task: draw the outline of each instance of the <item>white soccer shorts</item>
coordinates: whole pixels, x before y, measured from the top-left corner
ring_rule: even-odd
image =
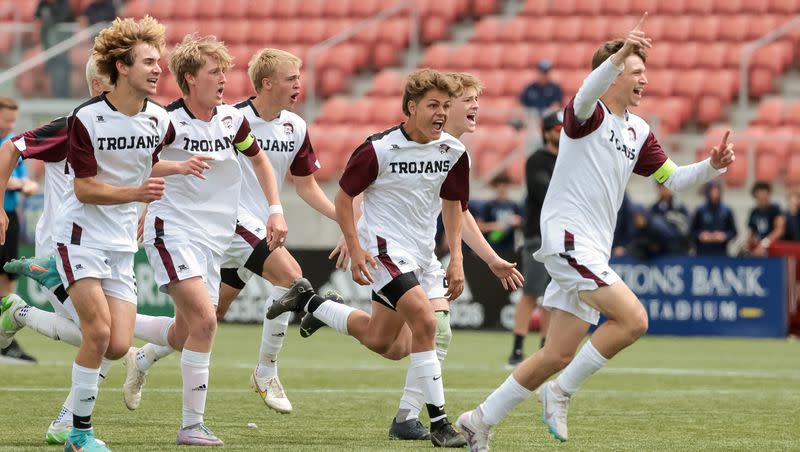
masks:
[[[134,271],[134,253],[126,252],[106,251],[74,244],[57,244],[57,268],[66,289],[77,280],[90,277],[100,279],[103,292],[107,295],[135,304],[137,303],[137,295]]]
[[[552,279],[545,290],[543,306],[549,308],[555,308],[572,314],[585,321],[596,325],[599,320],[599,312],[581,300],[578,294],[581,291],[589,291],[616,283],[621,279],[609,265],[606,258],[590,251],[572,250],[566,253],[545,256],[543,260],[546,269]]]
[[[254,274],[253,272],[244,267],[257,245],[266,238],[267,230],[265,223],[252,215],[244,214],[240,211],[237,220],[235,234],[231,244],[222,257],[222,268],[238,268],[237,272],[240,279],[246,283]]]
[[[154,271],[154,277],[160,291],[168,293],[167,288],[169,283],[200,276],[202,278],[213,304],[217,305],[219,300],[220,272],[221,255],[215,253],[206,245],[184,238],[163,236],[157,238],[151,243],[145,243],[145,249],[149,260]]]

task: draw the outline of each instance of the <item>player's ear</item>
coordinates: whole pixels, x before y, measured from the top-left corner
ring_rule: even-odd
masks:
[[[412,101],[414,100],[409,100],[407,104],[407,108],[409,112],[410,115],[414,115],[415,114],[416,106],[416,102]]]
[[[271,89],[272,85],[271,80],[270,78],[264,77],[261,81],[262,90],[265,89]]]

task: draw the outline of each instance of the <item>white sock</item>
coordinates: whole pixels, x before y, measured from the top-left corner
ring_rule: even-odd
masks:
[[[69,402],[65,400],[65,402],[56,418],[54,419],[53,423],[60,425],[64,425],[72,421],[73,412],[66,406]],[[72,393],[71,391],[69,396],[68,394],[68,399],[71,397]]]
[[[344,304],[328,300],[326,300],[312,313],[315,317],[342,334],[348,335],[347,326],[347,320],[349,316],[355,309]]]
[[[182,411],[183,415],[182,428],[199,423],[203,423],[203,417],[207,393],[209,378],[210,352],[205,353],[192,351],[184,348],[181,359],[181,367],[183,383],[183,404]]]
[[[496,425],[515,407],[529,398],[532,392],[518,383],[512,374],[506,379],[504,383],[493,392],[479,407],[484,423],[490,426]]]
[[[400,401],[398,410],[394,419],[400,423],[413,419],[417,419],[424,403],[425,397],[420,383],[417,379],[413,367],[409,366],[407,371],[404,389]]]
[[[148,343],[137,351],[135,363],[139,370],[145,372],[158,360],[174,352],[175,350],[168,346],[164,346]]]
[[[90,418],[96,402],[98,391],[99,368],[95,369],[83,367],[73,362],[72,374],[73,412],[73,420],[75,428],[91,428],[91,422]]]
[[[14,311],[14,319],[20,324],[32,329],[41,334],[54,340],[61,340],[76,347],[80,346],[82,339],[81,333],[79,327],[71,320],[60,316],[54,313],[41,310],[33,306],[25,306]]]
[[[587,379],[609,361],[600,354],[589,339],[583,346],[572,361],[561,373],[556,379],[556,383],[566,394],[570,395],[574,394],[585,381]]]
[[[283,345],[288,325],[292,315],[289,311],[271,320],[265,318],[263,322],[259,361],[255,372],[257,377],[264,378],[277,376],[277,357]],[[289,289],[284,287],[275,286],[266,301],[267,309],[273,303],[287,293]]]
[[[111,360],[103,357],[99,370],[98,381],[98,385],[104,381],[114,363],[115,362]]]
[[[421,387],[425,397],[425,403],[444,409],[445,401],[442,377],[440,364],[433,349],[429,351],[410,353],[411,363],[410,367]],[[446,417],[446,414],[435,418],[430,418],[431,423],[438,421]]]
[[[134,336],[146,342],[163,346],[169,346],[168,339],[168,333],[169,329],[174,323],[174,318],[162,316],[152,316],[136,314]]]

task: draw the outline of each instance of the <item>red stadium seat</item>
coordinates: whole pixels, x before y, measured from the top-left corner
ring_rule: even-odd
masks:
[[[355,17],[362,18],[372,15],[378,12],[382,7],[378,0],[356,0],[351,2],[351,17]]]
[[[446,68],[451,50],[449,46],[444,44],[434,44],[426,49],[425,53],[420,64],[420,67],[430,67],[436,69]]]
[[[329,1],[323,2],[322,12],[321,16],[329,19],[334,18],[347,18],[351,12],[351,1],[347,0],[340,0],[338,1]]]
[[[738,158],[733,164],[729,166],[723,177],[727,185],[735,187],[741,187],[747,182],[748,164],[747,159],[743,158]],[[704,154],[704,158],[708,158],[708,154]]]
[[[772,153],[757,153],[756,158],[755,175],[757,180],[773,181],[777,181],[780,175],[783,164],[779,157]]]
[[[472,41],[479,42],[494,42],[498,40],[503,28],[503,22],[498,18],[492,17],[488,17],[480,20],[475,26]]]
[[[715,97],[726,103],[730,102],[738,90],[738,73],[733,70],[720,70],[711,72],[712,75],[707,77],[704,82],[703,94],[709,96]]]
[[[534,80],[536,73],[534,70],[518,70],[514,71],[509,71],[503,93],[504,96],[510,96],[518,99],[523,89]]]
[[[297,6],[297,10],[296,12],[297,16],[308,18],[321,18],[323,12],[324,0],[301,0]],[[295,18],[296,16],[292,15],[287,17]]]
[[[174,2],[150,2],[148,5],[147,15],[148,14],[163,22],[164,21],[169,20],[174,17],[173,15],[173,11]]]
[[[770,6],[767,1],[763,0],[743,0],[742,11],[743,12],[756,15],[765,14],[769,11]]]
[[[123,17],[140,18],[147,14],[148,14],[148,2],[145,0],[130,0],[126,2],[120,12],[120,16]]]
[[[783,72],[786,60],[785,56],[787,53],[791,56],[791,44],[784,42],[774,42],[759,49],[754,53],[751,62],[752,67],[765,69],[775,73]]]
[[[478,17],[484,16],[490,14],[494,14],[498,9],[498,0],[472,0],[473,14]]]
[[[689,16],[676,16],[667,19],[666,21],[667,25],[664,30],[663,35],[664,33],[663,39],[673,42],[683,42],[688,40],[692,27],[692,18]],[[664,5],[673,3],[671,1],[664,3]]]
[[[609,39],[609,35],[613,35],[613,31],[609,31],[610,22],[608,18],[604,16],[593,16],[585,19],[583,27],[580,34],[580,39],[586,41],[591,42],[594,47],[597,47],[597,43],[603,42]],[[598,2],[593,2],[594,4],[598,4]]]
[[[328,23],[327,19],[319,18],[310,18],[304,20],[303,23],[302,32],[298,33],[298,42],[307,43],[305,44],[312,45],[321,42],[327,37],[327,32],[326,28]]]
[[[718,146],[721,142],[724,136],[725,132],[732,129],[730,125],[720,125],[707,129],[704,135],[703,152],[706,153],[714,146]]]
[[[672,68],[685,69],[690,69],[698,66],[699,50],[699,44],[692,42],[683,42],[674,46],[670,55],[670,62],[669,66]]]
[[[446,40],[450,36],[449,25],[446,19],[437,15],[425,17],[422,23],[422,39],[425,44]]]
[[[531,47],[528,56],[528,67],[532,69],[536,67],[536,65],[540,60],[545,59],[552,61],[554,61],[563,48],[558,44],[539,44]]]
[[[800,10],[800,0],[769,0],[768,2],[764,2],[769,4],[768,8],[770,12],[780,14],[796,14],[798,10]]]
[[[656,16],[654,17],[647,17],[645,27],[646,35],[653,40],[654,44],[653,48],[647,50],[649,51],[665,42],[665,36],[666,30],[670,25],[671,17],[667,16]],[[624,21],[612,22],[612,30],[623,30],[632,28],[637,22],[630,20],[627,16]]]
[[[686,13],[692,15],[705,16],[712,13],[714,5],[712,0],[692,0],[687,3],[686,8]]]
[[[236,18],[263,19],[274,19],[275,17],[274,9],[277,2],[253,2],[249,0],[225,0],[226,4],[225,12],[224,14],[229,17]]]
[[[789,156],[785,182],[790,185],[795,186],[800,185],[800,153],[794,153]]]
[[[695,41],[709,42],[713,42],[717,41],[720,27],[721,27],[723,22],[719,16],[695,16],[692,22],[692,27],[689,38]]]
[[[790,145],[797,131],[791,126],[782,126],[775,128],[769,128],[770,134],[763,136],[761,140],[757,142],[756,147],[757,155],[770,154],[785,162],[789,153]]]
[[[652,16],[657,13],[661,13],[662,9],[659,7],[662,2],[658,0],[631,0],[630,6],[628,12],[630,14],[637,15],[639,18],[643,12],[647,11],[650,15],[647,20],[649,22],[653,18]],[[628,29],[632,28],[635,23],[628,28]]]
[[[483,69],[489,69],[502,68],[501,64],[503,55],[507,50],[507,46],[500,44],[485,44],[487,45],[475,46],[476,52],[476,56],[475,67]],[[468,70],[470,68],[464,68]]]
[[[524,16],[545,16],[548,12],[548,8],[549,0],[526,0],[523,9],[520,14]]]
[[[668,1],[663,1],[659,2],[659,14],[664,15],[679,15],[684,14],[687,10],[687,5],[691,0],[672,0]]]
[[[507,71],[503,69],[498,69],[480,73],[478,75],[483,82],[484,88],[483,93],[480,94],[485,98],[495,98],[503,95],[504,88],[508,77]]]
[[[777,16],[770,15],[752,16],[747,15],[750,19],[747,30],[746,38],[750,40],[755,40],[775,30],[778,26],[778,20]]]
[[[548,10],[548,14],[552,15],[565,16],[572,16],[575,12],[576,4],[576,0],[559,0],[551,3],[550,8]]]
[[[725,62],[726,54],[731,51],[731,46],[723,42],[714,42],[700,44],[697,65],[699,67],[711,69],[720,69],[725,66]]]
[[[456,47],[449,55],[447,67],[457,70],[463,70],[474,69],[479,63],[479,55],[477,46],[471,43],[467,43],[459,47]]]
[[[622,15],[627,14],[631,12],[631,0],[607,0],[602,4],[604,14],[615,15]]]
[[[746,15],[736,15],[727,17],[724,20],[724,26],[721,26],[719,32],[719,39],[724,41],[739,42],[745,40],[751,17]]]
[[[506,51],[502,52],[501,57],[501,64],[503,68],[510,69],[526,69],[530,67],[528,62],[532,47],[536,45],[536,44],[523,43],[522,42],[514,44],[513,51],[509,51],[506,47]]]
[[[347,112],[350,108],[350,102],[343,97],[339,96],[329,98],[325,101],[320,110],[319,118],[316,120],[322,124],[336,124],[343,123],[347,117]]]
[[[648,82],[644,90],[649,97],[651,95],[660,97],[671,96],[673,92],[673,88],[675,81],[675,72],[666,70],[653,71],[652,74],[649,70],[647,76]]]
[[[552,17],[528,17],[525,38],[527,41],[546,42],[551,41],[556,32],[556,19]]]
[[[180,6],[174,8],[172,16],[169,18],[173,19],[184,20],[196,19],[199,15],[199,11],[200,7],[198,4],[198,0],[184,0],[180,2]]]
[[[341,68],[333,67],[326,67],[320,71],[319,88],[322,95],[326,97],[343,91],[345,87],[345,76],[344,72]]]
[[[557,23],[558,36],[560,41],[576,41],[580,40],[580,35],[585,23],[585,18],[578,16],[568,16],[561,18],[560,17]],[[559,2],[555,4],[560,4],[563,2]],[[552,35],[551,37],[548,39],[552,39]]]
[[[788,125],[792,125],[796,127],[800,127],[800,100],[797,100],[788,105],[784,119],[784,124]]]
[[[297,17],[299,14],[299,10],[304,0],[283,0],[278,2],[274,2],[273,9],[273,17],[278,18],[289,18],[289,19]],[[269,2],[257,2],[262,4],[265,3],[271,3]]]
[[[166,28],[167,32],[167,42],[174,44],[182,41],[186,35],[196,32],[198,29],[197,22],[190,20],[183,20],[179,21],[169,22]]]
[[[704,79],[707,75],[705,71],[697,69],[682,71],[674,90],[674,94],[681,96],[688,97],[691,103],[692,102],[697,99],[702,92]]]
[[[722,14],[737,14],[742,12],[743,7],[742,0],[714,0],[714,12]]]
[[[209,24],[209,28],[213,28],[219,25],[223,25],[218,30],[217,36],[229,46],[234,45],[246,44],[250,36],[250,26],[255,22],[240,20],[228,20],[224,21],[218,20],[211,20],[202,22],[201,28],[205,26],[204,24]],[[243,62],[239,61],[236,63],[240,64]]]
[[[601,2],[594,0],[575,0],[575,13],[579,15],[588,16],[595,16],[601,13]]]
[[[668,42],[659,42],[649,49],[647,49],[647,59],[648,77],[650,73],[649,69],[665,68],[669,67],[672,52],[674,45]]]
[[[513,19],[502,23],[502,27],[497,39],[502,42],[507,42],[512,44],[523,43],[525,40],[527,23],[527,19],[523,17],[516,17]],[[482,19],[487,21],[488,18]]]
[[[238,67],[246,67],[249,60],[253,54],[250,47],[246,45],[229,45],[228,48],[229,52],[233,58],[233,63]]]
[[[724,114],[722,101],[719,97],[709,96],[702,96],[699,101],[697,107],[697,121],[701,126],[706,126],[720,120]]]
[[[408,19],[404,17],[400,18],[390,19],[381,27],[379,36],[381,41],[395,45],[399,49],[405,47],[408,43],[410,31],[409,27],[410,27]]]
[[[372,124],[373,112],[377,105],[379,109],[381,105],[386,105],[382,99],[362,98],[352,103],[348,111],[348,117],[347,121],[356,124]]]
[[[750,72],[749,87],[749,95],[754,98],[758,98],[768,93],[773,91],[774,85],[774,73],[770,71],[762,69],[755,69]]]
[[[372,56],[372,63],[375,68],[379,69],[393,66],[397,64],[398,58],[398,54],[397,50],[393,45],[386,43],[379,43],[374,46]]]
[[[560,51],[555,54],[554,66],[558,69],[581,69],[586,71],[587,75],[590,70],[592,57],[597,48],[597,44],[587,43],[575,43],[565,47],[560,47]]]
[[[228,6],[224,0],[203,0],[197,9],[196,16],[197,19],[220,19],[224,14],[225,10]]]

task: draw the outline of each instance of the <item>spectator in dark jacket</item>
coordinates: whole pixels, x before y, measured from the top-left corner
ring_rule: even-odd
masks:
[[[721,185],[716,180],[705,185],[705,192],[706,202],[697,209],[692,220],[690,235],[697,255],[714,256],[727,256],[727,244],[736,237],[737,231],[732,211],[726,204],[722,203],[722,192]]]
[[[800,241],[800,187],[795,187],[794,189],[790,190],[787,196],[786,229],[783,240]]]
[[[612,257],[620,257],[626,255],[626,248],[632,239],[634,231],[632,207],[632,204],[626,192],[618,212],[612,245]]]
[[[676,240],[674,254],[687,254],[689,249],[689,228],[690,218],[689,213],[685,205],[674,198],[672,191],[662,184],[657,184],[657,188],[659,196],[659,200],[650,207],[650,217],[659,217],[655,221],[660,222],[662,218],[673,231],[672,234]]]
[[[750,254],[757,256],[767,256],[767,250],[773,241],[780,240],[784,235],[786,223],[786,219],[779,205],[771,201],[772,190],[771,183],[760,181],[754,184],[751,193],[756,202],[756,206],[751,211],[748,223],[749,230],[747,243]]]

